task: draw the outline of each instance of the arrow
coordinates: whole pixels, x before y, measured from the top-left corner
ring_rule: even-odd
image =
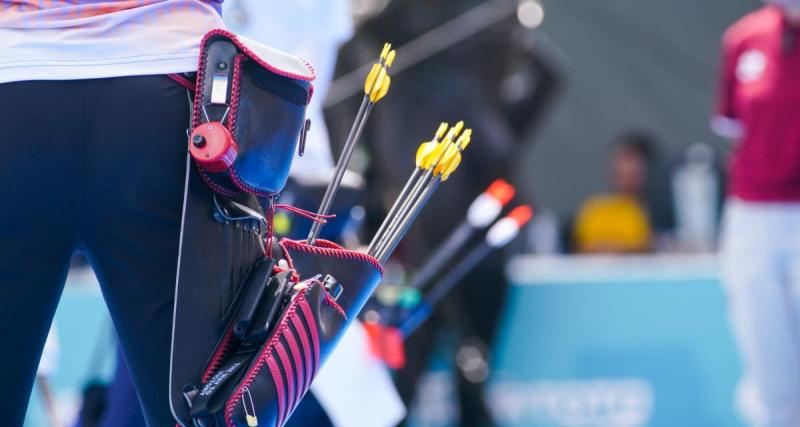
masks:
[[[388,92],[391,82],[391,78],[388,73],[396,57],[396,52],[391,49],[391,44],[386,43],[377,62],[373,66],[364,83],[364,97],[351,129],[345,142],[344,148],[335,168],[333,177],[329,183],[317,214],[323,217],[328,214],[345,172],[351,160],[356,145],[362,134],[372,109]],[[316,221],[312,226],[306,242],[311,245],[315,243],[324,223]]]

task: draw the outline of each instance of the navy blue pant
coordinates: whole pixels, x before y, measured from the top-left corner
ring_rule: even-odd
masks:
[[[186,132],[189,107],[185,89],[163,75],[75,81],[35,81],[0,84],[0,262],[0,366],[5,367],[0,389],[0,426],[21,426],[43,344],[64,284],[71,256],[78,250],[85,253],[99,279],[146,418],[150,427],[169,427],[175,424],[169,408],[168,392],[171,327],[186,157]]]
[[[144,422],[143,418],[127,366],[123,354],[118,354],[117,361],[117,365],[113,381],[109,386],[105,411],[98,426],[100,427],[138,427],[142,426]]]

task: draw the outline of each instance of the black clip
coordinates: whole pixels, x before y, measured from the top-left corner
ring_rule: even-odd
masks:
[[[199,392],[199,388],[194,384],[188,384],[183,387],[182,394],[189,408],[192,408],[194,400]]]
[[[311,126],[311,119],[306,119],[305,123],[301,132],[298,150],[298,154],[301,158],[304,154],[307,136]]]
[[[341,295],[343,291],[343,287],[341,283],[334,277],[329,274],[323,278],[322,282],[326,289],[334,300],[338,300]]]

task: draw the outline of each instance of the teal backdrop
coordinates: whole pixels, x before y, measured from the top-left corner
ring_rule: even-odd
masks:
[[[653,257],[560,257],[556,258],[522,257],[512,261],[508,270],[512,284],[498,340],[495,346],[488,397],[500,427],[737,427],[745,425],[738,418],[734,403],[741,367],[726,316],[726,302],[717,273],[716,259],[711,256],[657,256]],[[416,405],[414,418],[416,427],[456,426],[449,358],[444,350],[421,387],[424,400]]]

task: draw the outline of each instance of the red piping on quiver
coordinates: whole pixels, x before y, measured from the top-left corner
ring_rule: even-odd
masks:
[[[313,354],[314,350],[311,346],[309,336],[303,332],[305,332],[305,328],[298,316],[295,316],[290,319],[300,338],[300,346],[303,354]],[[307,389],[311,386],[311,381],[315,373],[312,358],[306,357],[305,360],[305,370],[306,374],[304,388]]]
[[[319,223],[326,224],[328,219],[332,219],[336,217],[336,214],[327,214],[323,215],[303,209],[287,204],[275,204],[275,209],[282,210],[293,213]]]
[[[283,382],[282,374],[275,358],[271,357],[265,362],[269,370],[274,382],[278,399],[278,410],[277,419],[280,423],[284,418],[286,403],[286,395],[285,386]],[[232,420],[232,410],[231,412],[231,416],[228,417],[228,426],[235,426]]]
[[[286,402],[288,397],[283,384],[280,371],[276,359],[272,354],[276,347],[284,330],[287,328],[287,319],[293,316],[296,312],[299,301],[305,298],[305,292],[301,292],[294,299],[280,320],[277,329],[264,347],[258,355],[252,368],[247,374],[244,381],[238,387],[226,404],[225,413],[226,422],[229,427],[235,427],[233,420],[233,413],[237,405],[242,398],[244,389],[250,386],[258,374],[265,365],[270,369],[272,377],[275,382],[278,400],[278,406],[279,412],[278,416],[279,426],[286,413]],[[292,381],[288,377],[286,381]]]
[[[230,106],[230,110],[226,122],[226,124],[232,135],[236,136],[237,128],[237,122],[241,89],[241,73],[242,63],[246,57],[244,54],[237,54],[234,58],[234,66],[232,80]]]
[[[205,70],[207,59],[204,48],[212,37],[219,36],[228,38],[243,54],[236,54],[235,61],[230,115],[227,119],[228,127],[232,135],[236,135],[236,129],[229,125],[235,124],[238,112],[239,92],[239,84],[238,80],[242,61],[246,58],[251,59],[266,69],[278,75],[297,80],[310,82],[315,79],[316,75],[313,67],[304,60],[300,59],[309,72],[308,76],[301,75],[283,70],[272,65],[256,54],[233,33],[222,29],[216,29],[208,32],[201,41],[201,55],[199,55],[197,76],[194,90],[196,94],[202,94]],[[233,184],[241,191],[254,194],[260,197],[271,197],[276,194],[258,190],[244,181],[232,167],[228,175]],[[235,196],[241,193],[225,189],[215,184],[209,175],[201,171],[201,175],[204,181],[216,191],[229,197]],[[200,125],[201,109],[202,102],[199,97],[195,97],[192,115],[192,130]],[[189,87],[192,83],[177,76],[169,75],[174,80],[183,85]],[[313,91],[313,85],[309,85],[309,100]]]
[[[374,266],[379,273],[382,279],[383,275],[383,269],[380,263],[375,258],[364,253],[345,249],[339,245],[330,241],[319,238],[314,246],[306,244],[304,240],[298,240],[282,239],[280,243],[285,247],[302,252],[315,254],[337,258],[357,260],[367,262]]]
[[[296,372],[296,385],[295,402],[299,403],[302,396],[306,389],[305,387],[306,381],[305,377],[311,374],[310,372],[304,369],[305,365],[303,362],[303,358],[301,354],[299,346],[295,337],[290,329],[289,332],[284,334],[284,338],[289,348],[289,351],[295,366]]]
[[[300,59],[308,70],[309,70],[310,76],[305,76],[289,72],[278,68],[266,62],[264,59],[257,55],[239,39],[237,35],[226,30],[220,29],[215,29],[208,32],[201,41],[201,46],[205,46],[210,38],[216,36],[223,36],[228,38],[242,51],[250,58],[256,61],[260,65],[276,74],[293,79],[298,80],[311,82],[317,77],[312,66],[307,62],[301,58]]]
[[[211,361],[202,376],[201,379],[203,383],[208,381],[218,368],[221,361],[229,349],[231,342],[232,342],[233,328],[229,328],[225,334],[217,350],[212,357]]]
[[[245,379],[236,390],[226,404],[225,412],[226,424],[230,427],[235,427],[233,412],[241,400],[244,389],[250,387],[263,367],[267,366],[273,378],[278,396],[278,426],[286,420],[310,386],[313,378],[319,370],[320,356],[320,337],[316,320],[307,299],[310,286],[296,295],[281,319],[276,330],[266,345],[258,355],[252,367],[247,373]],[[291,328],[294,328],[300,338],[303,352],[298,347]],[[286,340],[292,359],[280,339]],[[281,370],[286,374],[286,385],[283,381]],[[320,283],[316,282],[312,286],[324,286]],[[294,360],[294,369],[291,365]]]
[[[285,348],[281,343],[275,346],[275,351],[278,356],[279,362],[286,374],[287,384],[287,413],[291,412],[291,408],[295,407],[296,403],[295,396],[295,387],[297,382],[293,367]],[[280,336],[285,336],[285,332],[289,329],[283,327]]]

